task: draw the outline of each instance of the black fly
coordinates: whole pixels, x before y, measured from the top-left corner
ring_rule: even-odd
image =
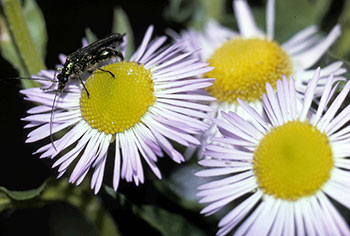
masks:
[[[123,43],[125,34],[120,34],[116,33],[90,44],[85,47],[79,49],[72,53],[68,55],[65,62],[63,66],[56,68],[54,77],[52,81],[52,85],[47,88],[42,89],[46,91],[52,89],[58,81],[58,84],[55,96],[53,101],[50,119],[50,139],[53,146],[56,149],[54,145],[52,133],[53,112],[58,94],[61,94],[69,81],[72,79],[79,79],[89,98],[89,93],[81,77],[82,74],[86,72],[91,73],[96,70],[98,70],[109,73],[113,78],[115,77],[113,73],[109,71],[99,68],[99,65],[104,62],[112,59],[117,57],[121,60],[125,60],[122,54],[117,48]],[[9,78],[14,79],[47,80],[43,78],[23,78],[20,77],[16,78]],[[56,76],[56,73],[60,73]]]
[[[115,48],[119,47],[123,42],[123,38],[125,34],[122,35],[117,33],[109,36],[103,39],[97,41],[87,46],[77,50],[69,55],[67,57],[63,67],[58,68],[55,70],[61,72],[57,75],[58,87],[58,91],[62,92],[69,80],[74,78],[78,78],[81,82],[89,97],[89,93],[86,88],[80,76],[84,72],[91,72],[95,70],[99,70],[110,73],[114,79],[114,75],[110,72],[102,69],[97,66],[104,61],[109,60],[115,57],[118,57],[122,60],[124,60],[122,53]]]
[[[52,129],[53,116],[53,112],[56,100],[57,95],[63,91],[67,84],[70,79],[78,78],[83,86],[86,92],[89,98],[89,93],[83,81],[80,76],[83,72],[88,72],[90,73],[97,70],[110,73],[113,78],[115,77],[113,73],[109,71],[102,69],[98,67],[102,62],[110,60],[113,58],[118,57],[122,60],[125,60],[121,52],[116,49],[123,43],[123,39],[126,34],[121,35],[121,34],[116,33],[90,44],[68,55],[64,64],[63,67],[56,68],[56,72],[58,71],[60,72],[57,76],[58,85],[52,106],[52,109],[50,119],[50,139],[53,146],[56,149],[53,142]],[[52,84],[49,88],[45,88],[45,90],[49,90],[52,86],[53,87],[56,81],[54,80]]]

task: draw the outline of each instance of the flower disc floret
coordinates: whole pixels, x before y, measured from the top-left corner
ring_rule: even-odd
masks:
[[[215,68],[206,75],[210,77],[216,78],[215,84],[207,89],[210,94],[222,102],[235,102],[238,97],[245,101],[252,102],[260,99],[265,90],[265,84],[270,83],[275,89],[276,85],[276,81],[284,75],[288,77],[292,71],[292,64],[290,59],[286,52],[274,41],[270,40],[255,38],[250,39],[240,38],[235,38],[225,43],[213,53],[208,62]]]
[[[123,131],[132,127],[138,122],[155,100],[153,84],[152,78],[152,74],[141,65],[135,62],[128,62],[124,61],[102,67],[102,69],[110,72],[115,76],[114,79],[110,73],[98,70],[88,78],[85,85],[90,95],[88,98],[86,91],[82,90],[80,101],[81,110],[83,118],[89,123],[91,127],[95,128],[107,134],[113,134]]]
[[[292,121],[272,129],[260,142],[254,153],[254,170],[260,188],[267,194],[273,195],[277,198],[281,198],[287,200],[296,200],[302,197],[313,195],[316,192],[327,182],[334,164],[332,150],[327,135],[322,133],[308,122]]]

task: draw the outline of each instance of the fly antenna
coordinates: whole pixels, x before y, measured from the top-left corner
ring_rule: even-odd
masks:
[[[0,81],[18,80],[25,80],[40,81],[50,81],[50,82],[54,81],[48,78],[40,78],[24,77],[10,77],[6,78],[0,79]]]
[[[54,143],[53,135],[52,130],[53,132],[53,120],[54,108],[56,104],[57,97],[60,90],[58,88],[56,91],[52,105],[52,107],[51,111],[49,129],[50,127],[50,140],[52,145],[55,150],[56,152],[57,150]]]
[[[60,68],[62,67],[56,67],[56,69],[54,73],[53,79],[49,81],[53,82],[52,83],[49,87],[45,88],[42,89],[45,91],[47,91],[52,89],[55,85],[57,80],[56,75],[57,71],[62,69]],[[57,96],[57,93],[56,94]]]

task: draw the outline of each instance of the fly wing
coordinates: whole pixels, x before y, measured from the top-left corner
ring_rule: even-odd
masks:
[[[79,50],[83,51],[81,52],[88,51],[94,51],[104,47],[113,48],[117,47],[123,42],[123,38],[125,34],[122,35],[118,33],[116,33],[108,36],[107,37],[94,42],[85,47]]]
[[[88,45],[87,46],[77,50],[69,55],[68,55],[67,59],[72,62],[80,62],[87,59],[91,54],[92,58],[98,50],[102,48],[112,48],[114,49],[120,45],[123,41],[124,34],[115,33],[108,36],[107,37],[94,42]]]

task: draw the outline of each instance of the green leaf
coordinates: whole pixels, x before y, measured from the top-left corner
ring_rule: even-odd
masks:
[[[169,236],[189,235],[194,236],[208,236],[207,232],[205,232],[200,228],[182,216],[178,214],[172,213],[161,208],[154,206],[147,205],[140,208],[137,212],[140,217],[151,225],[164,235]]]
[[[164,179],[156,183],[155,185],[160,192],[169,197],[175,195],[173,200],[178,204],[184,208],[197,212],[204,206],[198,203],[198,197],[196,197],[197,187],[207,181],[207,179],[197,177],[193,174],[201,169],[197,164],[185,164],[178,168],[171,173],[168,179]]]
[[[29,200],[36,197],[41,193],[42,193],[45,188],[47,183],[45,182],[37,188],[33,189],[20,191],[16,191],[8,190],[7,188],[0,186],[0,192],[11,200],[21,201],[28,200]]]
[[[29,201],[37,197],[42,193],[46,186],[47,182],[45,180],[45,182],[38,187],[38,188],[27,190],[20,191],[16,191],[10,190],[2,186],[0,186],[0,212],[5,209],[10,208],[15,208],[18,206],[22,206],[27,201]]]
[[[88,42],[89,42],[89,44],[94,42],[98,40],[97,36],[92,32],[90,28],[86,28],[85,30],[85,34]]]
[[[202,28],[208,19],[214,19],[220,22],[222,21],[224,15],[225,9],[225,1],[223,0],[218,0],[214,1],[210,0],[199,0],[197,3],[195,14],[194,14],[190,24],[191,25],[196,28]]]
[[[220,22],[226,17],[225,10],[226,4],[225,6],[226,0],[199,0],[195,1],[191,0],[192,1],[178,0],[171,0],[167,6],[164,11],[165,16],[170,20],[179,23],[184,23],[189,20],[188,26],[196,29],[201,30],[209,18],[215,19]]]
[[[47,39],[47,34],[45,20],[40,8],[34,0],[25,0],[24,3],[23,9],[23,13],[27,23],[28,27],[28,28],[33,39],[33,41],[41,57],[41,58],[45,58],[46,53]]]
[[[129,20],[126,14],[121,8],[117,7],[114,10],[113,22],[112,31],[114,33],[122,33],[120,34],[126,33],[127,37],[126,53],[125,57],[129,59],[134,52],[134,38],[132,28],[130,24]]]
[[[154,228],[159,231],[162,235],[167,236],[178,236],[182,235],[201,236],[207,236],[208,232],[205,229],[194,223],[197,219],[196,220],[191,217],[187,217],[180,213],[184,213],[179,209],[179,212],[171,212],[166,209],[159,207],[155,205],[137,205],[127,199],[123,194],[119,193],[115,193],[113,189],[106,186],[105,189],[108,194],[119,202],[119,205],[125,209],[131,212],[136,216],[140,218]],[[195,214],[196,217],[199,215]]]
[[[345,58],[349,63],[350,61],[350,0],[348,0],[344,3],[345,5],[342,12],[342,13],[340,17],[339,22],[341,25],[342,29],[342,33],[340,37],[337,41],[335,47],[335,53],[340,56]]]
[[[64,202],[54,202],[45,206],[48,216],[48,221],[49,235],[56,236],[64,236],[68,235],[81,236],[85,236],[87,235],[92,236],[96,236],[100,235],[95,225],[84,215],[76,208]]]
[[[296,33],[301,30],[313,24],[320,25],[322,19],[325,15],[330,6],[331,2],[330,0],[296,0],[292,1],[276,1],[275,31],[275,37],[278,42],[283,42],[287,40]],[[265,18],[261,21],[256,22],[265,22]],[[261,28],[265,30],[265,26]]]
[[[2,56],[5,59],[18,71],[20,76],[26,76],[28,73],[25,68],[21,59],[19,56],[15,45],[11,38],[10,32],[8,30],[4,17],[0,16],[0,24],[1,28],[0,41],[0,48]]]
[[[38,23],[40,20],[40,16],[31,16],[34,14],[39,14],[35,5],[29,3],[27,12],[25,15],[18,0],[3,0],[1,3],[5,18],[0,20],[3,28],[4,28],[0,41],[1,45],[1,52],[4,58],[8,60],[15,68],[19,70],[21,76],[29,76],[36,73],[45,68],[44,64],[36,45],[35,45],[30,31],[28,25],[31,21],[32,24],[38,24],[39,30],[42,29],[42,24]],[[31,87],[36,86],[39,84],[34,81],[21,80],[24,87]],[[31,17],[27,20],[25,17],[26,14]],[[37,38],[38,33],[33,33]],[[41,54],[45,54],[43,50]],[[44,38],[45,43],[46,45],[46,40]],[[35,29],[33,25],[32,29]],[[43,35],[39,36],[43,38]],[[39,47],[43,48],[44,46]]]
[[[117,236],[121,235],[111,216],[107,210],[103,207],[103,203],[101,201],[93,192],[90,188],[89,182],[88,178],[83,181],[81,185],[77,186],[70,184],[67,179],[64,178],[59,180],[53,180],[49,182],[47,187],[40,197],[41,201],[65,201],[69,203],[79,209],[90,221],[94,223],[99,232],[99,235],[103,236],[107,236],[112,235]]]
[[[178,23],[183,23],[194,15],[196,9],[200,11],[202,11],[202,9],[196,8],[196,1],[190,0],[191,1],[177,0],[170,0],[167,6],[164,11],[165,17],[172,21],[174,21]]]

